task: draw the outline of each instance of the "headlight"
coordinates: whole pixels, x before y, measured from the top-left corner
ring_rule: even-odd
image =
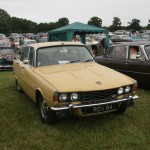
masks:
[[[123,94],[124,90],[123,86],[122,88],[121,86],[118,90],[118,95],[119,95]]]
[[[131,87],[130,86],[126,86],[125,89],[125,93],[129,93],[131,91]]]
[[[71,101],[76,101],[78,98],[78,94],[76,93],[72,93],[70,97]]]
[[[67,94],[66,93],[62,93],[61,95],[60,93],[59,99],[62,103],[63,102],[67,100]]]

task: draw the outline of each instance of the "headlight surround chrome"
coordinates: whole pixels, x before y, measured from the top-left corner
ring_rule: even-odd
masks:
[[[59,95],[59,99],[62,103],[63,102],[67,101],[67,94],[65,93],[63,93]]]
[[[71,94],[70,97],[71,101],[75,101],[78,100],[79,95],[77,94],[79,93],[75,93],[75,92]]]
[[[122,87],[121,86],[118,90],[118,95],[120,95],[124,93],[124,88]]]
[[[130,86],[126,86],[125,89],[125,93],[129,93],[131,91],[131,87]]]

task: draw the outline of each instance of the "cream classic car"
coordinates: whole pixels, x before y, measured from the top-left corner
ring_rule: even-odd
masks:
[[[46,43],[42,43],[32,44],[25,47],[20,59],[14,60],[13,64],[15,75],[15,79],[18,91],[24,91],[37,105],[39,109],[41,120],[46,123],[51,124],[55,122],[58,118],[68,116],[68,115],[85,116],[95,115],[103,113],[115,111],[117,113],[124,113],[129,106],[133,106],[134,102],[138,97],[135,93],[137,89],[137,82],[133,79],[127,76],[104,66],[97,64],[94,60],[91,54],[85,45],[77,42],[48,42]]]

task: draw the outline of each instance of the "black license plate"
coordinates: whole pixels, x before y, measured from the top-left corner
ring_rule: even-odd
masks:
[[[86,114],[95,113],[104,112],[111,111],[117,109],[118,104],[105,104],[107,105],[95,106],[91,107],[87,107],[85,111],[86,111]]]

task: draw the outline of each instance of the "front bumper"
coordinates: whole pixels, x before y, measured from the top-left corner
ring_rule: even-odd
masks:
[[[73,109],[82,108],[92,107],[96,106],[100,106],[110,104],[121,103],[128,102],[128,106],[133,106],[131,105],[135,102],[134,101],[138,99],[138,96],[136,95],[132,96],[130,96],[127,98],[116,100],[118,99],[108,102],[102,103],[88,104],[85,105],[83,104],[76,105],[70,104],[67,106],[51,107],[51,110],[56,111],[69,110],[70,114],[71,113]]]

